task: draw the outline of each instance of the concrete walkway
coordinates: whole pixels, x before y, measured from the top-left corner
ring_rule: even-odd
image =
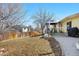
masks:
[[[77,41],[78,43],[79,39],[79,38],[69,37],[66,35],[59,33],[58,35],[58,33],[52,36],[57,40],[57,42],[58,40],[60,44],[63,52],[65,56],[79,56],[79,50],[77,50],[75,45]]]

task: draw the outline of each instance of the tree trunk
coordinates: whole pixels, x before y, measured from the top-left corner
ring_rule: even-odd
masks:
[[[41,25],[41,29],[42,31],[41,30],[43,36],[43,33],[44,35],[43,30],[44,28],[42,24]]]
[[[44,34],[43,31],[43,27],[42,30],[42,36]]]

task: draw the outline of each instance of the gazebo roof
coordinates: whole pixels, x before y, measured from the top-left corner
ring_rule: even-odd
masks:
[[[57,24],[57,21],[51,20],[50,20],[46,23],[49,24]]]

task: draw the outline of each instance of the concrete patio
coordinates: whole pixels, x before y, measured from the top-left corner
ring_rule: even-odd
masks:
[[[63,52],[65,56],[79,56],[79,50],[77,50],[75,45],[79,40],[79,38],[72,37],[68,37],[67,34],[59,33],[54,34],[53,36],[60,44]]]

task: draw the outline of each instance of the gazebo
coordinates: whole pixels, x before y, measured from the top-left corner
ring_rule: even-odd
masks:
[[[56,26],[57,24],[57,22],[52,20],[49,20],[46,24],[48,25],[49,29],[53,31],[53,32],[57,32]]]

